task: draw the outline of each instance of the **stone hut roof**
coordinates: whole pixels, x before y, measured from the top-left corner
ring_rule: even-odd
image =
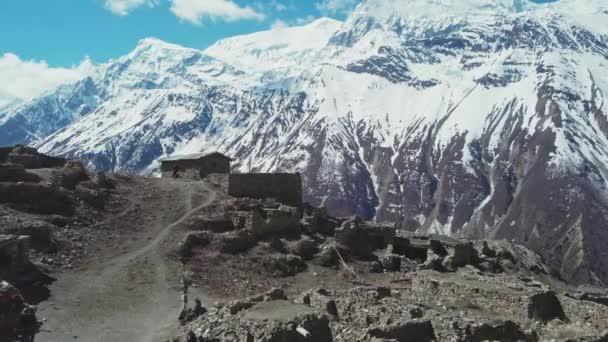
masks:
[[[221,153],[217,152],[213,152],[211,153],[200,153],[185,155],[178,155],[164,158],[159,160],[161,163],[164,162],[178,161],[185,160],[198,160],[210,157],[216,156],[224,158],[229,160],[232,161],[233,159]]]

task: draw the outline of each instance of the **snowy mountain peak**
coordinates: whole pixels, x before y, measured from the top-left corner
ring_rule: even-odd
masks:
[[[305,66],[316,61],[319,51],[326,46],[331,35],[339,29],[343,22],[328,18],[322,18],[305,25],[281,28],[221,40],[204,51],[208,55],[242,69],[257,71],[264,71]]]
[[[357,12],[366,14],[376,17],[388,17],[392,16],[407,17],[433,17],[449,15],[449,16],[483,14],[487,14],[496,15],[502,13],[513,13],[522,11],[535,5],[525,0],[366,0],[359,5]]]
[[[600,0],[561,0],[549,3],[537,3],[527,0],[364,0],[357,8],[356,12],[378,18],[385,18],[395,16],[407,18],[432,18],[446,16],[464,16],[487,15],[492,16],[536,11],[569,13],[573,11],[577,13],[597,13],[608,6],[607,2]]]
[[[169,53],[175,53],[176,51],[189,52],[201,52],[195,49],[184,47],[179,45],[166,42],[157,38],[149,37],[140,40],[137,45],[135,49],[130,52],[126,57],[129,58],[137,58],[143,55],[166,55]]]

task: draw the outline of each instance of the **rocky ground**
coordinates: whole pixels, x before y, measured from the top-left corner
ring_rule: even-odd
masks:
[[[330,217],[318,208],[304,208],[302,220],[290,222],[291,217],[300,215],[291,208],[268,202],[243,199],[229,199],[210,207],[205,215],[192,217],[185,226],[192,231],[182,244],[186,284],[219,300],[205,309],[186,308],[183,338],[190,341],[487,341],[606,341],[608,336],[608,292],[602,289],[574,288],[559,280],[541,257],[525,248],[502,241],[483,241],[467,242],[440,236],[397,232],[390,226],[364,222],[359,218],[342,219]]]
[[[28,302],[38,305],[38,317],[44,320],[39,339],[43,341],[163,341],[167,340],[268,342],[299,341],[608,341],[608,290],[599,288],[571,286],[560,279],[543,258],[525,248],[503,241],[463,241],[446,237],[399,232],[393,226],[362,221],[359,217],[339,218],[328,216],[323,209],[309,206],[294,209],[271,200],[235,199],[224,194],[212,183],[88,173],[78,162],[44,166],[43,157],[22,148],[10,162],[0,166],[0,233],[30,236],[30,272],[9,277]],[[35,168],[27,168],[32,159],[40,158]]]

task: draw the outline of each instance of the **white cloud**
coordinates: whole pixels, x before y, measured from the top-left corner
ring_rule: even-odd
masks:
[[[344,14],[350,12],[357,4],[360,0],[323,0],[320,2],[315,3],[315,7],[323,14],[336,14],[340,13]]]
[[[159,0],[105,0],[105,7],[112,12],[118,15],[124,16],[129,14],[132,10],[145,4],[151,7],[155,6]]]
[[[261,21],[265,19],[264,14],[258,12],[251,7],[242,7],[230,0],[171,0],[172,4],[170,10],[179,18],[197,25],[201,24],[204,18],[208,18],[212,20],[222,20],[230,22],[241,20],[250,19]]]
[[[276,19],[271,26],[271,29],[280,29],[289,27],[289,25],[284,21],[280,19]]]
[[[85,59],[79,66],[72,68],[55,68],[49,67],[45,61],[25,61],[20,59],[17,55],[10,53],[6,53],[0,57],[0,92],[0,104],[21,100],[27,100],[41,95],[45,92],[49,91],[60,85],[75,82],[83,78],[92,72],[94,67],[89,59]]]

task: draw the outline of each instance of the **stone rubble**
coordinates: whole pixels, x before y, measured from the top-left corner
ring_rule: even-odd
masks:
[[[254,200],[241,199],[229,201],[210,211],[208,217],[235,217],[232,230],[214,229],[209,221],[190,227],[193,231],[205,231],[210,242],[195,248],[208,253],[227,253],[240,260],[247,260],[255,270],[263,270],[265,277],[272,279],[288,279],[308,270],[314,265],[333,270],[337,276],[344,276],[352,284],[344,288],[315,288],[287,297],[282,290],[275,300],[266,295],[234,300],[210,309],[207,313],[185,326],[184,335],[200,341],[355,341],[359,342],[376,341],[543,341],[548,337],[554,341],[601,340],[607,329],[608,306],[601,304],[603,297],[571,291],[567,285],[554,278],[541,257],[522,247],[499,241],[466,241],[434,235],[426,235],[398,231],[390,226],[363,221],[359,217],[345,218],[331,218],[323,210],[304,207],[299,226],[288,220],[268,231],[266,222],[248,219],[252,217],[293,217],[295,210]],[[298,333],[299,326],[310,332],[314,338]],[[585,326],[585,335],[571,332]],[[252,216],[244,215],[246,209],[259,213]],[[258,214],[271,210],[272,215]]]

